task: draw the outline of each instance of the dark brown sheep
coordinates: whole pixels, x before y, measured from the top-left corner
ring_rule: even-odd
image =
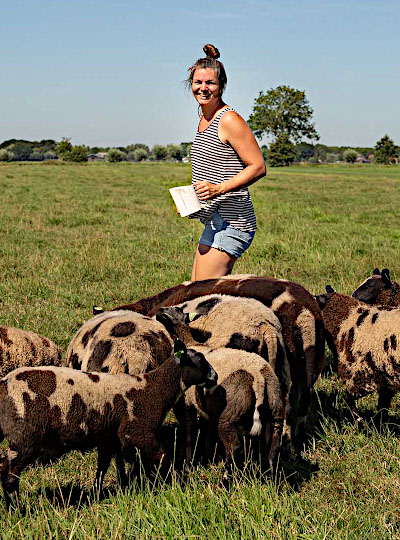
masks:
[[[292,384],[290,399],[291,409],[288,425],[292,427],[292,437],[298,439],[299,443],[303,439],[305,422],[309,410],[312,388],[324,365],[325,359],[324,353],[325,343],[322,314],[314,297],[301,285],[289,281],[263,277],[237,277],[233,275],[226,278],[213,279],[182,284],[163,291],[155,296],[142,299],[137,302],[118,307],[114,309],[129,309],[143,314],[152,315],[161,307],[173,306],[200,296],[216,293],[253,298],[270,307],[280,321],[290,369]]]
[[[157,433],[168,411],[184,391],[192,385],[215,385],[217,376],[202,354],[186,348],[183,343],[176,340],[174,354],[158,368],[142,376],[114,375],[99,373],[87,373],[69,368],[55,367],[20,368],[0,380],[0,442],[7,437],[9,448],[1,469],[1,478],[7,506],[14,500],[18,502],[19,478],[23,469],[39,458],[58,457],[73,449],[84,451],[93,448],[98,449],[98,465],[96,481],[99,488],[113,456],[115,454],[122,484],[126,482],[124,460],[130,462],[134,460],[136,449],[140,449],[145,469],[162,461],[165,467],[165,457],[157,438]]]

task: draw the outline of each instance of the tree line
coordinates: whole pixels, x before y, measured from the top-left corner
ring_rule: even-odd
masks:
[[[265,136],[272,138],[272,143],[260,147],[268,166],[286,166],[296,162],[325,163],[346,162],[353,163],[357,161],[390,164],[399,162],[399,148],[386,133],[373,147],[347,147],[329,146],[318,143],[320,137],[312,120],[313,111],[304,91],[282,85],[264,92],[261,91],[255,100],[252,113],[247,122],[259,141]],[[90,147],[83,145],[72,145],[70,139],[66,137],[58,142],[53,140],[31,141],[11,139],[0,144],[0,161],[40,161],[50,159],[61,159],[65,161],[84,162],[90,159],[105,159],[110,162],[130,161],[134,162],[149,161],[185,161],[190,159],[191,142],[164,145],[156,144],[151,149],[143,143],[131,144],[125,147]]]

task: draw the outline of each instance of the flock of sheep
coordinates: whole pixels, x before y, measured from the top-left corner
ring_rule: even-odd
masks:
[[[188,464],[193,461],[195,448],[201,459],[212,459],[220,446],[225,464],[224,481],[228,482],[233,461],[240,467],[245,457],[245,441],[260,449],[268,467],[275,474],[279,457],[283,461],[292,447],[300,447],[306,436],[306,419],[310,408],[312,388],[324,366],[325,339],[332,350],[339,375],[345,386],[347,402],[357,415],[356,400],[374,391],[379,391],[379,407],[385,415],[395,392],[400,389],[400,286],[391,281],[389,271],[375,269],[371,277],[359,286],[351,297],[339,294],[327,285],[326,293],[314,296],[300,285],[289,281],[248,275],[235,275],[209,280],[183,283],[151,297],[104,312],[100,310],[79,329],[71,341],[64,362],[58,347],[43,336],[15,328],[0,326],[0,436],[0,443],[5,437],[9,443],[6,455],[1,458],[1,479],[7,506],[18,502],[19,478],[23,469],[36,461],[58,457],[73,449],[84,451],[94,448],[98,451],[96,485],[99,489],[112,458],[116,460],[119,481],[124,487],[129,481],[124,462],[131,463],[130,476],[138,473],[134,464],[139,455],[145,472],[149,474],[155,465],[165,474],[171,466],[160,439],[160,427],[172,407],[182,432],[179,454]],[[204,446],[197,446],[199,433],[204,441]]]

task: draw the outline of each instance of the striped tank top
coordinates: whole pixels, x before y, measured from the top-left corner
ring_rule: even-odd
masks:
[[[203,180],[213,184],[217,184],[230,179],[246,167],[243,161],[229,143],[225,144],[219,139],[218,132],[219,122],[225,113],[235,109],[228,107],[221,110],[208,127],[202,132],[198,131],[191,148],[192,176],[192,183]],[[199,201],[202,207],[198,212],[191,214],[189,218],[198,218],[205,224],[212,216],[216,210],[229,225],[240,230],[249,232],[255,231],[257,227],[253,204],[247,188],[241,188],[218,196],[206,201]]]

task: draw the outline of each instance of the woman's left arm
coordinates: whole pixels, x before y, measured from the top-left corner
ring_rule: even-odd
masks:
[[[229,143],[246,165],[244,169],[230,179],[218,184],[212,184],[206,181],[200,181],[195,184],[196,191],[200,199],[206,200],[222,194],[249,186],[267,174],[264,160],[261,152],[252,132],[246,122],[236,112],[230,111],[223,116],[220,121],[218,134],[221,141],[226,144]]]

